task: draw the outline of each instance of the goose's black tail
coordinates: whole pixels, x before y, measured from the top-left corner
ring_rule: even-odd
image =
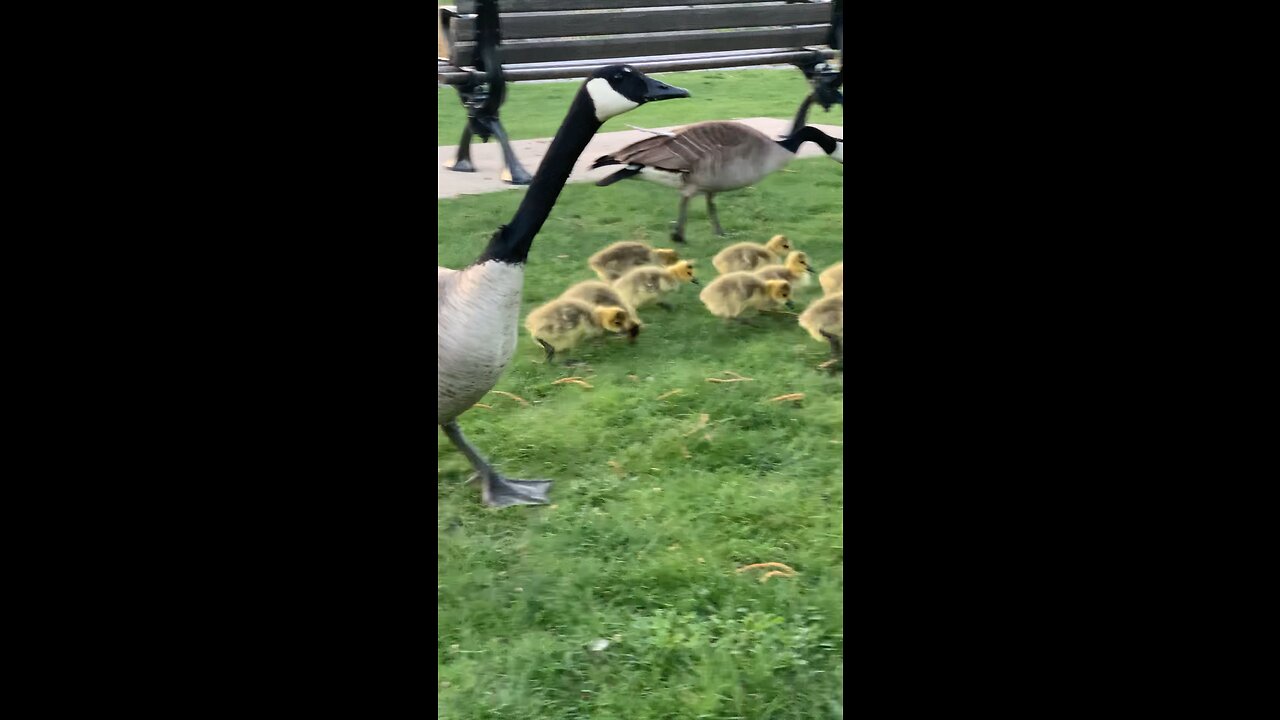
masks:
[[[599,157],[595,160],[592,166],[592,169],[613,165],[621,164],[620,161],[609,155]]]
[[[596,185],[602,187],[610,185],[622,180],[638,175],[642,168],[627,167],[614,173],[607,177],[597,182]]]

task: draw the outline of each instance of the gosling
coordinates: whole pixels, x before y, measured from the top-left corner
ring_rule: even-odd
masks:
[[[681,283],[701,284],[696,278],[693,264],[687,260],[682,260],[664,268],[645,266],[634,268],[613,283],[613,287],[629,307],[637,309],[658,300],[665,295],[678,289]],[[669,310],[671,306],[663,302],[657,303]]]
[[[823,290],[824,297],[843,293],[843,262],[841,261],[831,266],[822,272],[819,276],[819,282]]]
[[[592,280],[587,280],[573,285],[560,295],[560,299],[569,299],[581,301],[596,307],[621,307],[627,311],[629,323],[628,329],[631,342],[633,342],[640,331],[642,323],[638,315],[618,293],[608,283]]]
[[[832,353],[832,358],[824,366],[833,362],[843,364],[843,293],[838,293],[814,301],[799,317],[798,323],[816,340],[829,342]]]
[[[628,332],[631,323],[626,309],[618,306],[595,307],[579,300],[559,298],[531,311],[527,318],[525,325],[530,334],[546,351],[546,362],[552,364],[556,351],[572,348],[585,338],[599,336],[606,331],[616,333]]]
[[[721,274],[733,272],[748,272],[756,270],[765,265],[779,264],[786,253],[793,249],[785,235],[775,235],[764,245],[753,243],[738,243],[725,248],[713,258],[712,264]]]
[[[790,252],[783,265],[767,265],[755,271],[754,274],[761,279],[768,280],[775,279],[788,281],[793,287],[803,287],[811,284],[810,275],[816,272],[809,264],[807,253],[802,252]]]
[[[759,310],[772,309],[780,306],[793,307],[791,300],[791,285],[785,280],[764,280],[749,272],[733,272],[718,277],[700,293],[700,299],[712,314],[727,319],[737,318],[746,311],[752,309]]]
[[[601,280],[608,282],[616,280],[634,267],[653,265],[658,266],[670,265],[680,260],[675,250],[660,248],[652,248],[640,242],[616,242],[591,256],[588,261],[589,267],[597,273]]]

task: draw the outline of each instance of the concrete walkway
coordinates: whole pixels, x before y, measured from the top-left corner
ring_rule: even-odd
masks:
[[[528,186],[512,186],[502,181],[499,176],[504,168],[501,147],[495,138],[486,143],[472,142],[470,151],[472,163],[476,170],[472,173],[453,172],[444,166],[453,162],[456,155],[457,145],[438,147],[438,198],[444,198],[506,190],[519,190]],[[596,157],[610,153],[651,135],[636,129],[618,132],[600,133],[595,136],[580,157],[571,174],[569,182],[594,182],[616,171],[618,166],[589,170]],[[535,173],[551,141],[546,139],[512,141],[512,147],[519,160],[530,173]],[[737,119],[773,138],[779,137],[790,129],[791,120],[768,118]],[[807,142],[799,151],[799,158],[823,155],[821,147]],[[844,127],[810,123],[833,137],[844,139]],[[675,130],[682,126],[649,128],[655,130]]]

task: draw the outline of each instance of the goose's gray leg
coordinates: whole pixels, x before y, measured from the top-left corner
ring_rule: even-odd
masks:
[[[474,172],[475,170],[471,162],[469,154],[469,150],[472,134],[470,123],[469,121],[464,129],[459,145],[458,150],[454,164],[447,168],[451,170],[461,172]]]
[[[451,441],[468,459],[481,483],[483,499],[486,505],[493,507],[505,507],[515,505],[547,504],[549,500],[548,493],[551,481],[524,481],[505,478],[490,465],[473,445],[466,439],[456,421],[452,421],[442,426],[444,431]]]
[[[678,217],[672,235],[673,241],[680,243],[685,243],[684,232],[687,214],[687,206],[692,196],[682,195],[679,207]]]
[[[714,204],[714,193],[706,193],[707,212],[712,224],[713,230],[717,236],[723,237],[725,234],[719,222],[717,210]]]

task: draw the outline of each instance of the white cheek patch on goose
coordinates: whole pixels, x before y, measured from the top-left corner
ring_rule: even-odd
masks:
[[[621,114],[638,107],[639,103],[630,100],[613,89],[609,82],[601,78],[594,78],[587,83],[586,87],[592,101],[598,121],[602,123],[610,118]]]
[[[843,164],[843,141],[837,141],[835,150],[830,155],[831,158],[842,164]]]

